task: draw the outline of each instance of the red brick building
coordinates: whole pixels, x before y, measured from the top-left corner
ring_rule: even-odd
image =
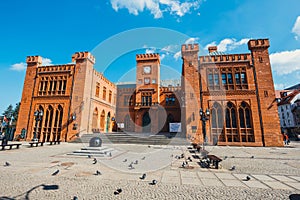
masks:
[[[218,145],[263,146],[283,146],[276,104],[274,87],[268,51],[269,45],[269,39],[249,40],[248,47],[251,53],[235,54],[224,54],[217,51],[217,47],[209,47],[209,55],[198,57],[199,49],[198,44],[182,45],[181,53],[183,61],[182,68],[182,79],[180,87],[160,87],[160,62],[158,54],[142,54],[136,56],[137,67],[136,84],[118,86],[117,117],[117,122],[123,124],[125,131],[158,133],[159,132],[168,132],[170,122],[181,122],[183,135],[193,142],[203,143],[204,139],[203,132],[206,131],[206,139],[209,144]],[[201,107],[204,112],[208,109],[210,114],[206,121],[204,129],[199,113]]]
[[[72,58],[74,64],[46,66],[41,66],[41,56],[27,56],[27,68],[19,116],[17,126],[17,134],[24,128],[27,130],[27,140],[31,140],[35,132],[37,138],[42,141],[60,140],[68,141],[81,134],[93,132],[111,132],[115,121],[123,131],[156,134],[160,132],[169,132],[171,124],[181,124],[181,135],[194,142],[200,143],[204,141],[203,132],[206,131],[206,138],[208,143],[215,145],[264,146],[283,146],[275,98],[275,93],[268,51],[269,45],[268,38],[248,41],[249,53],[237,54],[225,54],[218,52],[216,47],[209,47],[209,55],[198,57],[199,48],[197,44],[182,45],[181,52],[183,61],[182,66],[182,77],[181,84],[162,86],[160,78],[160,59],[159,54],[142,54],[136,55],[136,83],[116,86],[99,73],[94,70],[95,59],[90,53],[86,52],[75,53]],[[211,111],[204,128],[199,115],[199,109]],[[44,111],[40,121],[33,114],[38,110]]]
[[[210,117],[206,124],[207,136],[208,142],[212,144],[225,145],[260,146],[283,146],[275,98],[275,93],[268,50],[269,46],[269,39],[249,40],[248,47],[251,53],[237,54],[226,54],[218,53],[216,47],[209,47],[209,55],[198,57],[199,48],[197,44],[193,45],[183,45],[182,48],[183,70],[182,68],[183,81],[184,99],[185,99],[183,112],[185,113],[186,131],[188,137],[198,142],[203,142],[202,125],[198,112],[200,108],[210,110]]]
[[[41,141],[52,141],[56,140],[67,141],[74,139],[78,135],[97,131],[106,132],[111,132],[114,123],[112,120],[115,115],[116,93],[116,86],[94,69],[95,59],[89,52],[78,52],[71,57],[74,64],[42,66],[42,58],[39,56],[28,56],[26,60],[27,66],[19,114],[16,133],[19,134],[24,127],[27,131],[26,140],[32,140],[36,134],[36,138]],[[35,116],[35,112],[37,114],[43,113],[42,116]]]

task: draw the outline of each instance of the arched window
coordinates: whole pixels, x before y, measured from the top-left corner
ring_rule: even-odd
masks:
[[[237,122],[236,113],[236,109],[234,105],[232,104],[234,103],[229,102],[227,103],[226,112],[226,128],[237,128]]]
[[[54,124],[52,134],[52,140],[55,141],[60,141],[61,135],[62,124],[63,114],[63,109],[61,105],[58,105],[58,107],[55,112],[54,119]]]
[[[223,128],[223,113],[221,105],[218,103],[216,101],[213,105],[211,112],[212,122],[212,128]]]
[[[242,142],[254,142],[254,135],[252,127],[252,119],[250,106],[245,102],[242,102],[239,108],[239,114],[240,130]]]
[[[225,109],[226,115],[225,113],[226,123],[226,134],[227,142],[238,142],[240,141],[240,137],[238,133],[237,126],[237,119],[236,115],[237,115],[236,111],[236,107],[235,106],[232,102],[228,102],[226,106],[226,111]]]
[[[100,118],[100,131],[104,131],[105,121],[105,112],[106,111],[102,110]]]
[[[94,132],[98,132],[100,131],[96,129],[98,129],[98,111],[97,106],[94,110],[92,118],[92,131]]]
[[[223,133],[224,133],[223,129],[224,121],[223,114],[223,110],[220,104],[216,102],[215,102],[212,107],[211,110],[211,120],[212,130],[213,144],[217,144],[218,140],[219,141],[225,142],[225,137]]]
[[[45,115],[45,119],[43,129],[43,137],[42,141],[45,142],[45,141],[48,142],[50,141],[50,139],[52,132],[52,125],[53,127],[52,121],[53,123],[54,110],[52,106],[50,105],[49,105],[46,111]]]

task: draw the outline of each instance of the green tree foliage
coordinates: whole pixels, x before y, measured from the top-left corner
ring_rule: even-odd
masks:
[[[7,117],[5,118],[11,119],[13,116],[14,121],[17,121],[18,117],[19,110],[20,106],[20,102],[18,103],[16,103],[16,107],[14,109],[13,106],[10,104],[7,108],[2,114],[3,115]]]

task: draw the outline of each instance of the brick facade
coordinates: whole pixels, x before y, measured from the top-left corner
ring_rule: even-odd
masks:
[[[122,131],[155,134],[162,132],[169,132],[170,123],[181,123],[181,136],[185,137],[192,142],[203,143],[204,139],[203,131],[206,130],[206,139],[209,144],[218,145],[261,146],[283,146],[280,128],[268,50],[270,44],[268,39],[249,40],[248,47],[251,53],[237,54],[224,54],[217,51],[217,46],[209,47],[209,55],[203,56],[198,56],[199,50],[198,44],[182,45],[181,52],[183,59],[181,85],[162,86],[160,78],[160,54],[136,54],[136,83],[115,85],[94,69],[95,59],[89,52],[77,52],[72,57],[73,64],[61,65],[41,66],[41,56],[27,56],[27,67],[17,127],[18,134],[24,127],[27,131],[26,140],[31,140],[35,132],[40,141],[50,141],[54,140],[69,141],[82,134],[94,132],[107,132],[116,131],[116,123]],[[200,107],[204,111],[208,109],[211,113],[205,124],[205,130],[199,115]],[[38,121],[34,115],[37,110],[43,110],[43,117]]]
[[[42,60],[40,56],[27,56],[27,67],[18,120],[16,133],[20,133],[24,127],[27,131],[26,140],[32,140],[35,132],[37,138],[41,141],[53,141],[55,140],[68,141],[73,139],[81,134],[92,132],[92,131],[111,132],[114,124],[112,120],[115,115],[116,90],[116,86],[105,78],[102,74],[97,72],[93,67],[95,63],[95,58],[88,52],[77,52],[72,57],[73,64],[44,66],[40,65]],[[37,118],[33,115],[37,110],[42,111],[43,117]],[[98,87],[99,96],[96,92],[96,84]],[[104,87],[106,91],[105,98],[103,95]]]

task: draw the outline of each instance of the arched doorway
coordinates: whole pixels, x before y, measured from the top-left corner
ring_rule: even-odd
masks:
[[[100,131],[103,131],[104,133],[105,119],[105,112],[106,111],[102,110],[100,118]]]
[[[110,113],[109,111],[107,115],[106,126],[106,132],[109,132],[110,130]]]
[[[167,132],[171,131],[170,130],[170,123],[173,123],[174,121],[174,116],[172,114],[168,114],[167,119]]]
[[[143,116],[142,121],[143,132],[151,132],[151,119],[149,113],[150,112],[145,112]]]

